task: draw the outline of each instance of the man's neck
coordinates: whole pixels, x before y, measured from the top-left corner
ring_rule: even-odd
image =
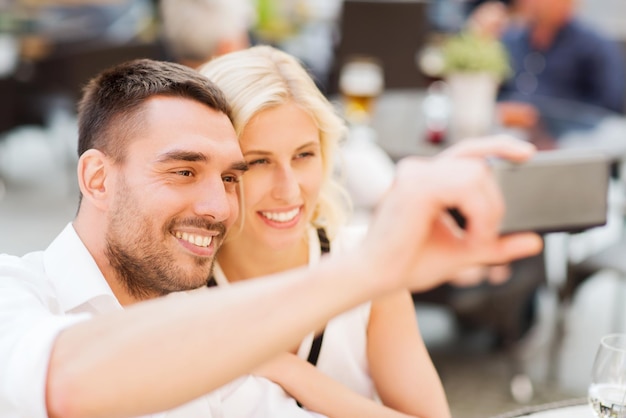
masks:
[[[117,272],[110,262],[106,254],[105,239],[102,238],[106,235],[104,231],[97,231],[92,227],[99,224],[96,222],[91,222],[84,213],[76,217],[73,222],[73,226],[77,234],[93,258],[103,276],[116,298],[122,306],[130,305],[145,299],[150,299],[154,297],[137,298],[132,294],[119,277]]]

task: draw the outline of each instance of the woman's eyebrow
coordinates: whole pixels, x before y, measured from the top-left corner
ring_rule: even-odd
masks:
[[[309,147],[313,147],[320,148],[320,146],[319,142],[315,141],[311,141],[304,144],[300,146],[295,149],[296,152]],[[244,155],[248,155],[252,154],[259,155],[271,155],[271,151],[258,150],[252,149],[245,152]]]

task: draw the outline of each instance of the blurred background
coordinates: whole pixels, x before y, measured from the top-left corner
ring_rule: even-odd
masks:
[[[607,225],[574,234],[545,234],[546,249],[542,255],[511,264],[506,283],[443,287],[414,297],[418,319],[446,389],[455,418],[494,417],[529,406],[586,396],[590,369],[600,336],[615,331],[624,331],[626,283],[623,162],[626,155],[625,81],[626,33],[626,3],[622,0],[515,0],[496,2],[461,0],[64,0],[0,0],[0,252],[18,255],[44,248],[74,215],[78,201],[76,178],[76,105],[83,85],[100,70],[126,60],[143,57],[174,61],[194,66],[229,50],[256,44],[271,44],[297,56],[310,71],[318,85],[343,115],[350,128],[337,166],[356,204],[353,223],[366,222],[369,212],[392,177],[396,160],[410,154],[433,155],[464,137],[505,132],[533,142],[541,149],[573,149],[604,152],[612,158]],[[495,272],[483,271],[483,279]]]

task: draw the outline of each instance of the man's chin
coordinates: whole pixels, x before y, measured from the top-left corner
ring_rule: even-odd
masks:
[[[202,276],[202,277],[191,279],[182,284],[183,289],[181,290],[187,291],[194,290],[199,288],[206,287],[209,280],[210,274],[211,273],[207,273],[207,274]]]
[[[206,279],[204,282],[199,284],[195,283],[192,284],[192,283],[179,286],[177,289],[173,290],[170,292],[166,292],[162,295],[165,296],[182,293],[186,293],[193,292],[197,290],[202,288],[206,288],[207,283]]]

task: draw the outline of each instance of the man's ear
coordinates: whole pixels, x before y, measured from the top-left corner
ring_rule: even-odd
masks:
[[[109,182],[107,180],[111,174],[111,163],[108,157],[100,151],[95,149],[89,149],[82,154],[78,161],[77,174],[79,186],[81,192],[83,196],[83,200],[87,200],[100,209],[107,209],[109,192],[108,188]]]

